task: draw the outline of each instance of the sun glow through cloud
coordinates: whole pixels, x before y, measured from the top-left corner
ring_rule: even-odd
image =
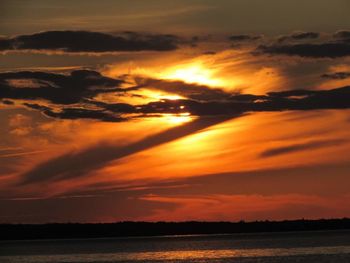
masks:
[[[182,113],[180,114],[164,114],[163,116],[166,120],[168,122],[172,124],[183,124],[193,120],[193,117],[189,114],[191,113]]]
[[[138,91],[137,94],[140,95],[144,96],[144,97],[149,99],[150,101],[159,100],[175,100],[184,99],[186,98],[182,96],[177,94],[161,91],[152,90],[148,89],[143,89],[145,90]]]
[[[213,68],[207,67],[201,62],[191,62],[193,63],[177,65],[169,68],[162,72],[159,77],[163,79],[170,80],[179,80],[187,83],[191,83],[216,87],[225,86],[225,81],[215,76],[218,70]]]

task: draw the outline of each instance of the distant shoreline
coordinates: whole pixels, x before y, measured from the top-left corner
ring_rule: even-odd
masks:
[[[284,232],[307,231],[336,230],[350,230],[350,218],[344,218],[342,219],[296,220],[275,221],[233,222],[201,222],[197,221],[181,222],[127,222],[105,223],[59,223],[37,224],[0,224],[0,240],[22,240],[45,239],[72,239],[134,237],[170,236],[193,235],[228,234],[251,233],[263,233]]]

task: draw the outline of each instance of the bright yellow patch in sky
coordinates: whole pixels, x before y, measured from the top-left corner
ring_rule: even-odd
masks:
[[[139,90],[137,94],[144,96],[150,99],[152,100],[150,101],[167,100],[174,100],[185,99],[185,97],[173,93],[169,93],[164,91],[159,91],[153,90],[146,89],[142,90]]]
[[[163,79],[176,81],[177,80],[182,81],[188,83],[192,83],[196,84],[216,87],[225,86],[225,81],[222,79],[216,77],[217,70],[212,68],[207,67],[199,61],[198,62],[194,62],[187,64],[183,64],[174,66],[167,69],[161,73],[159,77]]]
[[[191,116],[190,113],[182,113],[180,114],[164,114],[163,116],[166,120],[168,122],[172,124],[183,124],[193,120],[194,117]]]

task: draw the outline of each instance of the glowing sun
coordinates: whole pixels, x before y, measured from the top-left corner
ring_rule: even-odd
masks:
[[[188,83],[193,83],[201,85],[214,86],[214,87],[223,86],[225,84],[223,80],[215,77],[217,70],[210,68],[206,67],[200,62],[192,62],[194,63],[178,65],[169,68],[162,72],[159,77],[163,79],[170,80],[179,80]]]

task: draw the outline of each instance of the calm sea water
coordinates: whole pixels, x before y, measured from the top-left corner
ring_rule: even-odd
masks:
[[[53,262],[152,262],[255,262],[263,263],[268,262],[299,262],[318,263],[329,262],[350,263],[350,231],[322,231],[318,232],[304,232],[276,233],[220,235],[177,236],[163,237],[120,238],[100,239],[49,240],[25,241],[0,241],[0,263],[15,262],[26,262],[30,263]]]

